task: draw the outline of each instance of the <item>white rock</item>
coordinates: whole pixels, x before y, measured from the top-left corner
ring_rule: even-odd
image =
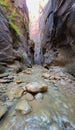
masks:
[[[35,99],[38,100],[44,99],[43,98],[43,94],[41,93],[39,93],[35,95]]]
[[[47,78],[45,79],[49,79],[50,75],[51,74],[45,73],[43,73],[42,77]]]

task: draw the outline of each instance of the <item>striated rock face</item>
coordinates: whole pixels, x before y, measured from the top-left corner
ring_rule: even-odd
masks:
[[[46,64],[50,64],[52,61],[56,59],[56,61],[58,60],[66,63],[67,62],[68,64],[69,60],[70,60],[74,58],[75,54],[75,44],[74,46],[75,42],[75,26],[74,28],[75,20],[75,1],[73,0],[64,0],[56,1],[58,0],[52,1],[54,0],[49,0],[49,1],[45,8],[42,16],[43,18],[43,24],[42,22],[43,26],[41,36],[42,46],[41,44],[44,59],[44,63]],[[64,57],[67,57],[65,60]],[[57,56],[57,60],[56,58]],[[69,52],[71,53],[68,53]]]
[[[26,6],[21,9],[19,9],[19,7],[15,7],[16,5],[15,3],[15,5],[9,2],[11,6],[8,8],[12,8],[12,12],[13,10],[15,11],[15,15],[18,15],[14,17],[16,18],[9,18],[10,17],[13,17],[11,13],[10,13],[11,11],[7,8],[6,14],[4,11],[2,7],[0,5],[0,64],[4,64],[17,63],[16,61],[18,60],[19,61],[23,63],[27,66],[29,67],[30,66],[31,68],[31,63],[28,58],[28,38],[29,40],[28,33],[28,17],[27,17],[28,15],[26,11],[27,10],[22,10],[22,9],[26,9]],[[17,31],[16,33],[15,29],[20,31],[20,34],[17,34]],[[7,16],[10,16],[8,17],[8,18],[7,20]],[[12,23],[12,27],[11,25],[10,23]],[[16,20],[11,20],[14,19]],[[9,15],[8,13],[9,11]]]
[[[16,11],[16,14],[17,12],[20,16],[18,19],[17,17],[15,22],[18,27],[19,27],[20,31],[20,33],[21,33],[19,37],[20,37],[20,44],[19,42],[20,46],[19,44],[19,49],[21,52],[22,54],[25,50],[26,53],[28,53],[28,46],[29,32],[29,14],[26,2],[26,0],[15,0],[11,1],[13,6]]]
[[[6,62],[4,63],[9,62],[15,62],[13,61],[17,58],[21,58],[21,56],[20,56],[18,52],[17,54],[17,51],[13,49],[13,42],[10,30],[9,29],[8,21],[7,20],[4,12],[1,6],[0,7],[0,62]]]

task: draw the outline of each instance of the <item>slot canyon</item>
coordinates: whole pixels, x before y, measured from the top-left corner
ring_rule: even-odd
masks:
[[[75,130],[75,0],[0,0],[0,130]]]

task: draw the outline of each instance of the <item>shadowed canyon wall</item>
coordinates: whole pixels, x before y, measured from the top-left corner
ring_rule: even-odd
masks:
[[[30,0],[27,0],[27,4],[29,12],[29,18],[30,24],[29,22],[30,35],[30,39],[32,39],[33,40],[35,44],[34,51],[34,63],[39,64],[45,64],[49,65],[53,62],[55,62],[60,65],[65,65],[66,63],[73,62],[69,60],[74,60],[75,52],[74,47],[74,23],[75,23],[74,19],[75,15],[74,14],[75,8],[75,4],[74,0],[38,0],[30,2]],[[68,55],[68,51],[70,52]],[[73,26],[73,27],[72,29],[71,26]]]
[[[70,62],[74,61],[75,53],[75,25],[74,27],[75,21],[75,1],[73,0],[49,0],[48,3],[45,8],[43,12],[44,22],[43,30],[41,45],[44,58],[44,62],[45,64],[49,64],[55,60],[56,63],[57,61],[62,63],[63,65],[69,62]]]
[[[25,3],[17,3],[20,1],[18,1],[7,0],[2,2],[2,6],[0,6],[0,64],[8,64],[13,63],[18,60],[19,61],[24,62],[24,60],[27,60],[28,46],[29,33],[28,22],[29,21],[28,17],[29,19],[27,7],[25,1],[23,2]]]
[[[14,31],[10,26],[11,19],[7,19],[7,18],[1,6],[0,8],[1,17],[0,15],[1,22],[0,20],[1,24],[3,22],[0,27],[1,28],[4,30],[0,33],[1,39],[0,45],[1,43],[1,47],[0,56],[1,54],[0,62],[4,62],[8,61],[9,63],[10,61],[12,62],[16,59],[20,60],[22,58],[21,57],[29,59],[33,63],[38,64],[49,65],[50,67],[51,63],[54,63],[64,65],[67,63],[72,62],[74,61],[75,53],[75,7],[75,1],[73,0],[31,0],[33,1],[27,0],[11,0],[13,9],[15,11],[17,11],[18,15],[17,20],[15,20],[15,24],[19,27],[20,31],[21,31],[19,36],[17,36],[14,32]],[[8,36],[5,35],[7,35],[6,33],[8,32]],[[10,51],[7,50],[11,50],[11,54]]]

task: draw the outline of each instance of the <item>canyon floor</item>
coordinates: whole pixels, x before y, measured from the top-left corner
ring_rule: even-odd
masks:
[[[0,130],[75,130],[75,78],[71,75],[66,72],[63,71],[65,70],[61,67],[56,66],[52,66],[49,70],[44,68],[43,67],[38,65],[35,65],[31,68],[26,68],[22,71],[20,72],[16,72],[12,71],[9,69],[6,73],[0,74]]]

